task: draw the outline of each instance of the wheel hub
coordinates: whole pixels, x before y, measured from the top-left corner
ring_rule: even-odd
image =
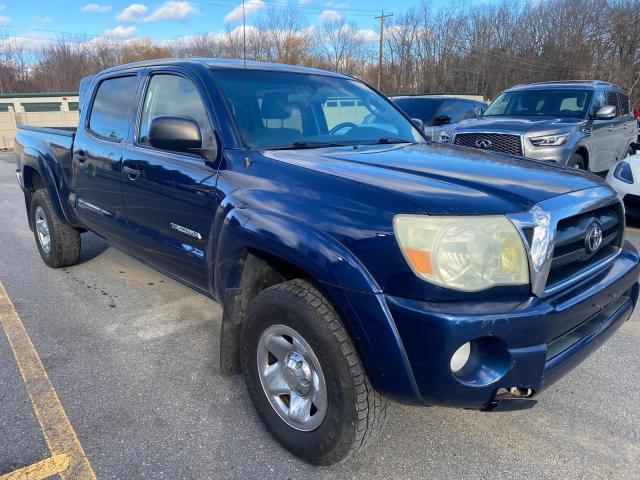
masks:
[[[35,217],[35,221],[38,238],[40,244],[45,253],[50,253],[51,247],[51,240],[50,233],[47,220],[44,212],[42,207],[38,206],[36,210]]]
[[[257,351],[257,364],[260,381],[267,399],[277,414],[292,428],[302,431],[310,431],[319,427],[327,413],[327,393],[325,379],[318,359],[310,346],[298,332],[285,325],[272,325],[263,332],[258,342]]]
[[[282,369],[282,374],[287,385],[294,391],[303,396],[308,394],[313,387],[312,382],[312,373],[310,368],[302,356],[297,352],[289,352],[285,357]]]

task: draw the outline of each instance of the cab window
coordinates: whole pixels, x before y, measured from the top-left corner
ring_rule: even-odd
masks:
[[[213,139],[213,134],[207,113],[199,93],[191,80],[177,75],[167,74],[156,74],[151,77],[146,92],[137,140],[140,145],[149,145],[149,132],[152,120],[159,116],[180,116],[192,118],[199,126],[204,147],[211,146]]]
[[[133,103],[138,82],[138,76],[128,76],[107,79],[101,82],[95,96],[89,118],[88,127],[91,132],[104,139],[115,142],[120,142],[125,136],[127,131],[130,108]]]

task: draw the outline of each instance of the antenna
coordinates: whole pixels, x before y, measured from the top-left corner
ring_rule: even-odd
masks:
[[[242,6],[243,28],[243,67],[246,68],[246,23],[245,4],[245,0],[242,0]]]

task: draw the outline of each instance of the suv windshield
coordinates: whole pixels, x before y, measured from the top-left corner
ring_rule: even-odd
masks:
[[[502,93],[485,111],[483,116],[545,116],[586,118],[593,91],[582,89],[532,89],[528,90],[515,91]]]
[[[408,120],[385,99],[359,81],[329,76],[267,71],[215,70],[215,75],[219,82],[246,145],[251,148],[311,148],[336,145],[348,145],[386,143],[424,143],[424,139]]]

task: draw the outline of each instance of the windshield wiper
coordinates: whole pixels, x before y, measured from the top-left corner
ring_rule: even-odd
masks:
[[[326,142],[314,141],[297,141],[289,145],[273,147],[265,147],[265,149],[274,150],[299,149],[324,148],[327,147],[341,147],[346,145],[343,143]]]
[[[413,143],[409,141],[408,140],[390,137],[382,137],[376,141],[369,143],[372,144],[390,144],[409,143]]]

